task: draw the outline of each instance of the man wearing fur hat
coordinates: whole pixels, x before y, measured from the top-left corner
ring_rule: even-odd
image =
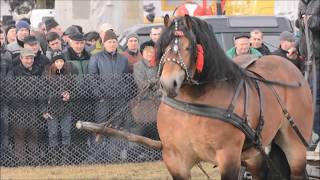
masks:
[[[16,42],[9,44],[7,48],[12,54],[12,58],[14,58],[18,56],[20,52],[21,49],[23,48],[24,44],[23,42],[24,38],[30,35],[30,27],[28,23],[22,20],[20,20],[16,25],[16,36],[17,34]]]
[[[136,33],[132,33],[127,36],[127,49],[121,54],[128,58],[129,68],[129,72],[132,73],[133,73],[133,65],[139,61],[143,58],[139,50],[139,38],[137,34]]]

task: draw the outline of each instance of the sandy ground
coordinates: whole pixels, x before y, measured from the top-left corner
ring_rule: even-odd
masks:
[[[160,161],[158,162],[119,164],[97,165],[64,166],[56,167],[29,167],[9,168],[1,167],[0,172],[0,179],[3,180],[59,180],[129,180],[170,180],[172,179],[163,162]],[[208,174],[209,174],[210,178],[215,180],[220,178],[217,168],[213,169],[212,165],[203,163],[203,167]],[[192,180],[206,180],[207,178],[196,165],[192,170]]]

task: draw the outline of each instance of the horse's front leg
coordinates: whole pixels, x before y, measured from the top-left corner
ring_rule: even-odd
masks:
[[[220,173],[221,175],[221,180],[237,180],[239,176],[240,169],[241,163],[241,150],[240,152],[234,149],[237,149],[237,147],[228,147],[228,149],[222,149],[218,151],[217,150],[216,156]]]
[[[183,152],[175,153],[178,152],[177,149],[173,150],[173,148],[164,148],[162,152],[163,159],[165,164],[173,179],[174,180],[189,180],[191,177],[191,169],[193,166],[193,160],[192,156],[186,156]]]

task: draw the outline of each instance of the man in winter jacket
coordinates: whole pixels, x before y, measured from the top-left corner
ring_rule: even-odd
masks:
[[[29,24],[25,21],[23,20],[19,20],[21,21],[17,22],[16,29],[17,34],[16,42],[12,43],[8,45],[7,49],[11,52],[12,56],[13,59],[19,56],[20,50],[24,47],[24,43],[23,42],[24,38],[30,35],[30,28]]]
[[[300,0],[299,5],[298,19],[296,21],[296,27],[300,29],[301,37],[299,43],[299,51],[304,58],[308,59],[307,44],[311,44],[310,45],[311,54],[310,52],[311,59],[315,60],[317,76],[317,88],[316,106],[315,108],[316,112],[314,120],[314,130],[319,136],[320,134],[320,96],[320,0]],[[306,38],[306,32],[307,30],[310,38]],[[315,142],[320,139],[319,138],[313,138],[314,143]],[[309,39],[309,42],[306,40]]]
[[[268,55],[270,54],[270,50],[268,48],[263,42],[263,34],[259,29],[255,29],[250,32],[250,41],[251,47],[256,49],[257,50],[263,55]]]
[[[127,40],[127,49],[121,54],[128,58],[129,68],[129,72],[132,73],[133,73],[133,65],[137,63],[138,62],[143,59],[143,58],[139,50],[139,38],[137,34],[136,33],[132,33],[128,35]]]
[[[71,62],[76,68],[78,72],[78,74],[88,74],[88,65],[90,57],[90,55],[85,49],[85,40],[83,35],[79,33],[77,33],[70,35],[69,45],[71,46],[66,50],[63,53],[64,56],[67,62]]]
[[[7,47],[5,43],[5,35],[3,30],[1,28],[0,30],[0,40],[1,38],[0,45],[1,56],[0,61],[0,76],[1,78],[5,77],[8,73],[10,68],[12,68],[12,59],[11,54],[7,49]]]
[[[261,57],[262,55],[259,51],[254,48],[250,47],[250,42],[249,37],[250,39],[249,35],[245,34],[238,34],[238,35],[234,37],[234,47],[229,49],[226,53],[229,58],[231,58],[231,59],[241,55],[249,54],[254,56],[257,57]]]
[[[122,55],[117,52],[118,42],[116,34],[112,30],[108,30],[104,35],[103,44],[105,50],[92,56],[89,62],[88,69],[89,74],[97,76],[99,80],[103,80],[104,82],[98,81],[99,86],[95,88],[95,93],[100,99],[96,107],[95,121],[98,123],[106,122],[110,122],[114,126],[122,126],[124,122],[130,118],[126,117],[129,111],[127,108],[128,98],[125,97],[129,94],[127,90],[130,85],[129,83],[125,81],[126,73],[128,73],[128,59]],[[105,137],[99,145],[93,145],[91,155],[90,159],[98,159],[103,156],[111,161],[114,159],[111,157],[119,156],[120,149],[111,149],[106,155],[104,149],[109,147],[114,146],[118,147],[117,141],[111,141],[113,140]],[[105,146],[104,144],[108,145],[110,146]]]
[[[302,71],[303,67],[303,62],[300,58],[298,54],[298,52],[295,46],[295,38],[293,33],[286,31],[285,31],[280,34],[280,44],[279,49],[270,54],[280,56],[288,60],[294,64]]]
[[[14,67],[9,73],[9,75],[18,81],[21,77],[23,81],[19,80],[25,84],[14,83],[14,87],[11,87],[11,89],[18,98],[14,99],[11,103],[9,111],[10,113],[10,120],[12,117],[14,135],[15,139],[15,155],[17,160],[18,165],[27,165],[30,163],[33,165],[39,165],[39,152],[40,154],[38,138],[39,136],[38,132],[39,120],[37,117],[37,103],[35,95],[38,90],[34,85],[34,82],[38,80],[33,76],[41,76],[41,71],[39,67],[34,65],[34,57],[35,55],[32,49],[22,48],[20,55],[20,64]],[[31,138],[27,145],[27,137]],[[29,162],[28,157],[33,161]],[[33,153],[28,153],[29,150]],[[27,146],[29,147],[27,150]]]

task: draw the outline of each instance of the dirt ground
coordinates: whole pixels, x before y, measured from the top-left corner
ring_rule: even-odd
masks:
[[[158,162],[138,163],[120,164],[98,165],[65,166],[59,167],[29,167],[9,168],[1,167],[0,172],[0,179],[3,180],[170,180],[172,179],[163,162],[159,161]],[[203,163],[203,167],[208,174],[209,174],[210,178],[215,180],[220,178],[217,168],[214,169],[212,165]],[[206,180],[207,178],[196,165],[192,170],[192,180]]]

